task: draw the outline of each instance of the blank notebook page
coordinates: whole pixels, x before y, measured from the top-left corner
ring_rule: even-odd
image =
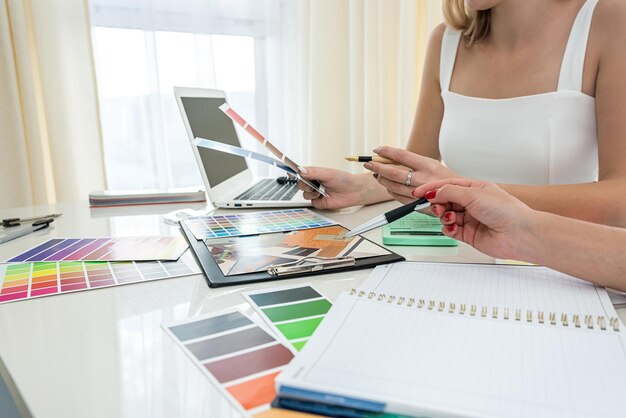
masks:
[[[388,403],[396,413],[422,413],[432,416],[474,416],[551,417],[626,416],[623,400],[626,391],[626,351],[622,331],[566,327],[438,312],[344,294],[338,298],[334,306],[305,348],[278,380],[278,384]],[[496,299],[483,301],[492,304]]]
[[[416,263],[404,262],[377,267],[359,289],[367,293],[372,292],[379,294],[402,296],[439,302],[471,305],[502,308],[529,310],[535,312],[558,313],[612,317],[618,317],[605,289],[544,267],[528,266],[509,266],[457,264]]]

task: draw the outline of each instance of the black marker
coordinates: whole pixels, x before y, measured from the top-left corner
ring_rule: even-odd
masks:
[[[430,203],[424,196],[422,198],[392,210],[376,217],[359,226],[345,235],[346,238],[358,235],[376,228],[378,228],[397,220],[413,212],[429,207]]]

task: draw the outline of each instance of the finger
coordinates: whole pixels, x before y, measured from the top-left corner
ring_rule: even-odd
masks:
[[[426,193],[426,198],[433,204],[446,204],[457,205],[455,209],[462,209],[467,207],[478,198],[479,195],[484,192],[483,189],[447,184],[436,190]]]
[[[388,179],[379,175],[377,178],[378,183],[385,187],[389,192],[401,195],[411,200],[415,200],[412,195],[413,187],[408,186],[395,182],[391,181]]]
[[[302,190],[304,192],[310,192],[314,191],[311,187],[307,185],[303,182],[302,181],[298,181],[297,183],[298,189]]]
[[[363,165],[365,168],[379,174],[379,177],[384,177],[392,181],[406,185],[406,183],[410,169],[406,167],[401,166],[384,164],[375,162],[369,162]]]
[[[315,207],[317,209],[326,209],[328,208],[328,204],[326,199],[322,197],[317,197],[319,198],[312,199],[311,202],[314,208]]]
[[[433,215],[439,218],[440,218],[450,209],[448,206],[440,204],[434,204],[432,205],[431,206],[431,211]]]
[[[336,171],[334,170],[322,167],[315,167],[311,166],[309,167],[304,167],[306,173],[301,171],[301,176],[309,180],[316,180],[322,183],[326,182],[332,179],[336,175]]]
[[[457,219],[457,213],[452,211],[446,211],[441,218],[440,218],[443,225],[448,225],[457,224],[458,226]]]
[[[444,225],[442,228],[442,232],[445,236],[453,238],[459,240],[459,241],[463,241],[463,237],[464,227],[456,224],[453,224],[449,225]]]
[[[427,192],[438,189],[448,184],[469,187],[482,188],[486,187],[489,183],[477,180],[462,178],[450,178],[424,184],[416,188],[413,192],[413,196],[416,198],[420,198],[426,195]]]
[[[378,155],[392,160],[408,167],[413,167],[414,169],[418,169],[427,165],[431,160],[428,158],[401,148],[382,146],[374,150]]]
[[[316,199],[320,197],[322,195],[318,192],[314,191],[310,190],[312,191],[304,191],[303,196],[305,199],[310,200]]]

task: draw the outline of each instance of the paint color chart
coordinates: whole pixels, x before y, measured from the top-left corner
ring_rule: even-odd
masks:
[[[276,395],[274,379],[294,357],[292,351],[242,313],[233,309],[212,314],[194,318],[173,324],[164,325],[165,329],[184,350],[194,362],[226,395],[236,405],[248,413],[253,414],[267,409]]]
[[[296,351],[300,351],[317,328],[332,305],[330,301],[309,285],[301,285],[294,287],[284,287],[267,290],[244,293],[244,296],[249,302],[274,330],[293,346]]]
[[[43,262],[66,261],[148,261],[163,260],[176,261],[189,246],[183,236],[170,236],[166,237],[154,236],[144,237],[98,238],[81,238],[51,239],[44,243],[8,260],[8,262]]]
[[[30,299],[43,296],[54,295],[120,285],[196,274],[200,272],[191,253],[187,251],[178,261],[150,262],[44,262],[0,264],[0,303]]]
[[[305,209],[284,210],[246,213],[228,215],[214,215],[191,218],[183,220],[198,240],[270,233],[301,230],[336,225],[336,222]]]

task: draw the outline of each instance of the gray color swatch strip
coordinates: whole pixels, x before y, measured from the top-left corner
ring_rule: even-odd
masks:
[[[203,337],[252,324],[252,322],[242,314],[239,312],[233,312],[231,313],[214,317],[199,321],[175,326],[169,328],[172,332],[179,340],[184,342],[189,340]]]
[[[290,302],[321,297],[321,295],[309,286],[306,286],[297,288],[260,294],[250,295],[248,296],[260,307],[277,304]]]
[[[207,360],[215,357],[250,348],[260,345],[276,341],[273,337],[258,327],[254,327],[237,332],[193,343],[187,344],[186,347],[201,361]]]

